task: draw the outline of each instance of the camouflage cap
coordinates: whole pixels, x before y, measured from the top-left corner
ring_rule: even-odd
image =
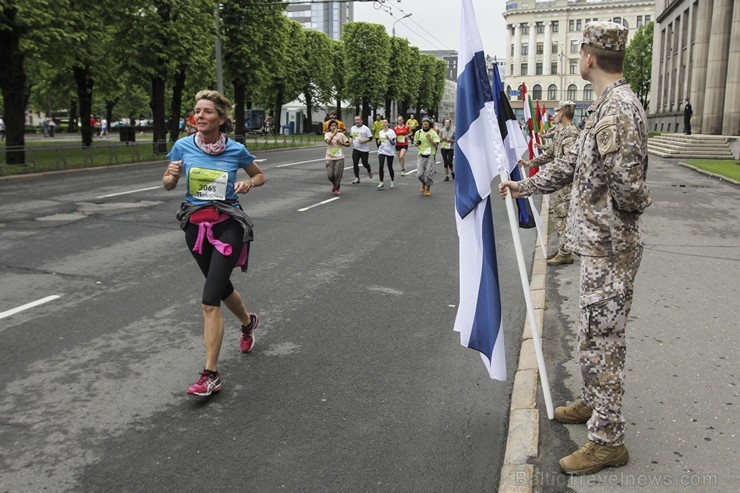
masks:
[[[557,111],[565,109],[570,106],[570,109],[574,110],[576,105],[573,101],[565,100],[567,101],[560,101],[558,105],[555,107],[554,111]]]
[[[584,29],[581,44],[583,44],[610,51],[624,52],[626,47],[628,35],[628,29],[621,25],[611,22],[595,21],[587,23]]]

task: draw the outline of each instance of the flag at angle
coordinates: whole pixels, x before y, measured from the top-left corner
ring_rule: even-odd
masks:
[[[524,114],[525,121],[528,128],[528,136],[529,160],[530,160],[539,155],[539,151],[538,144],[540,143],[539,136],[539,129],[536,115],[532,100],[530,95],[526,94],[526,86],[522,83]],[[533,176],[539,170],[538,166],[530,169],[530,176]]]
[[[482,44],[471,0],[462,0],[456,105],[456,200],[455,209],[460,253],[460,300],[454,328],[460,335],[462,345],[479,351],[491,378],[501,380],[506,379],[502,315],[491,202],[491,181],[508,166],[496,120],[491,87],[486,67]]]
[[[508,163],[507,168],[512,180],[517,181],[522,180],[518,163],[520,152],[528,147],[522,131],[509,102],[505,94],[498,67],[494,64],[493,85],[493,94],[498,124]],[[520,228],[534,228],[536,224],[529,202],[526,198],[520,198],[515,201],[518,209],[518,220]]]

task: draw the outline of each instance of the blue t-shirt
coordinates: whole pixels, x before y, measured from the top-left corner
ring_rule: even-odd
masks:
[[[237,172],[239,168],[247,169],[254,161],[256,156],[251,155],[244,145],[227,138],[226,148],[223,153],[216,155],[207,154],[200,150],[195,144],[193,136],[188,136],[177,141],[167,156],[172,161],[183,160],[183,169],[186,180],[186,201],[194,205],[206,205],[215,200],[233,202],[237,200],[237,195],[234,191],[234,185],[237,180]]]

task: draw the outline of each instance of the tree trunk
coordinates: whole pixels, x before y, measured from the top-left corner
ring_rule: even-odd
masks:
[[[368,121],[368,118],[370,114],[370,107],[369,102],[367,99],[363,99],[362,102],[362,119],[363,123]]]
[[[341,98],[337,97],[336,114],[337,117],[340,121],[342,119],[342,115]]]
[[[78,105],[76,100],[72,99],[70,102],[69,117],[69,121],[67,129],[67,133],[77,133],[78,129],[77,121],[77,117]]]
[[[274,108],[275,112],[273,121],[274,133],[276,135],[280,133],[280,125],[282,113],[282,108],[284,95],[284,91],[281,87],[277,92],[275,100],[275,106]]]
[[[108,100],[105,101],[106,115],[106,119],[108,122],[108,129],[109,133],[112,128],[112,111],[116,104],[117,104],[119,100],[117,97],[116,99],[112,101]]]
[[[175,76],[172,91],[172,97],[170,111],[171,115],[168,124],[170,137],[170,141],[173,142],[177,141],[179,137],[179,122],[181,113],[182,101],[182,94],[184,89],[186,77],[186,71],[185,67],[181,67]]]
[[[152,77],[152,92],[150,104],[154,119],[153,128],[153,152],[156,154],[162,154],[166,153],[166,139],[167,135],[165,121],[165,79],[161,77]]]
[[[304,119],[303,129],[303,133],[307,133],[312,131],[312,121],[313,103],[310,91],[305,91],[304,93],[306,100],[306,111],[307,113]]]
[[[24,145],[25,109],[29,94],[24,67],[24,55],[19,49],[19,42],[22,34],[15,24],[16,10],[9,7],[1,9],[0,14],[9,21],[8,25],[14,27],[10,29],[0,29],[0,57],[0,88],[2,92],[4,106],[3,113],[6,129],[5,163],[9,165],[23,164],[25,160]]]
[[[408,117],[408,112],[409,102],[407,101],[402,101],[399,110],[399,114],[403,116],[404,118],[404,122]]]
[[[244,143],[247,132],[245,125],[245,110],[246,88],[245,83],[239,80],[235,80],[233,84],[234,88],[234,105],[235,109],[234,113],[235,123],[235,136],[239,142]]]
[[[385,117],[389,120],[389,124],[390,124],[394,121],[394,117],[393,119],[391,114],[392,106],[392,99],[390,98],[386,98],[385,103]]]
[[[91,147],[93,138],[93,128],[90,124],[91,111],[92,105],[92,97],[94,82],[91,76],[89,67],[75,66],[73,72],[76,83],[80,117],[81,121],[82,146],[87,147]]]

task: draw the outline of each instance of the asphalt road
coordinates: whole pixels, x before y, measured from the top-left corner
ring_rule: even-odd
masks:
[[[298,212],[333,197],[324,170],[322,148],[262,153],[267,185],[241,198],[256,227],[248,275],[236,271],[231,279],[262,319],[254,352],[244,356],[238,349],[238,322],[229,315],[220,362],[224,391],[206,400],[184,394],[204,364],[200,307],[202,277],[186,248],[174,215],[182,198],[182,186],[170,194],[158,186],[165,163],[0,182],[0,362],[0,491],[492,491],[497,483],[505,445],[511,382],[490,381],[477,353],[461,347],[452,327],[458,299],[458,267],[453,182],[443,182],[440,165],[431,198],[420,196],[416,176],[397,177],[395,190],[376,191],[377,178],[351,186],[352,170],[346,169],[342,198]],[[494,209],[510,374],[515,370],[525,311],[504,205],[497,199]],[[522,231],[527,264],[531,263],[534,231]],[[8,316],[9,310],[49,296],[60,297]],[[406,167],[416,168],[414,151]]]

